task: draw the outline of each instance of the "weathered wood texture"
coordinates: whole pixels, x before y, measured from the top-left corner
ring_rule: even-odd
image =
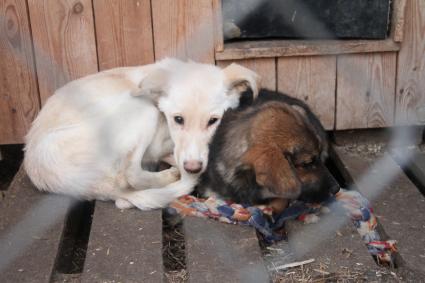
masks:
[[[21,168],[7,192],[4,198],[0,198],[0,282],[49,282],[54,266],[65,224],[66,216],[72,204],[71,199],[66,197],[42,193],[35,189],[23,170]]]
[[[406,149],[395,149],[391,152],[395,159],[400,164],[405,164],[402,163],[406,156],[410,156],[409,162],[403,166],[407,173],[407,174],[415,184],[424,196],[425,194],[425,153],[421,151],[416,147],[410,147]]]
[[[91,0],[81,0],[77,2],[69,0],[28,0],[29,9],[35,54],[38,79],[41,101],[44,103],[49,96],[59,87],[69,81],[89,74],[94,73],[98,70],[97,61],[92,4]]]
[[[219,51],[219,52],[224,50],[223,26],[222,15],[222,0],[212,0],[213,10],[214,16],[213,20],[214,20],[213,24],[214,28],[214,39],[215,51]]]
[[[402,42],[404,37],[405,14],[406,10],[406,6],[407,0],[393,0],[393,6],[391,28],[391,36],[395,42]]]
[[[425,37],[422,31],[425,27],[425,3],[420,0],[394,0],[393,24],[390,39],[379,41],[356,40],[344,41],[326,40],[322,41],[288,40],[237,42],[223,45],[220,0],[92,0],[1,0],[0,7],[2,15],[0,23],[0,58],[2,66],[0,73],[0,144],[21,143],[40,107],[55,90],[70,80],[101,70],[118,66],[144,64],[169,56],[222,65],[234,60],[258,71],[263,77],[263,86],[274,89],[273,82],[280,86],[280,90],[298,95],[314,76],[310,75],[305,78],[299,74],[312,74],[316,71],[308,71],[307,63],[319,60],[316,55],[359,53],[371,53],[351,56],[341,56],[338,62],[336,109],[334,96],[323,89],[332,88],[329,78],[319,84],[320,93],[308,102],[319,115],[327,129],[347,129],[392,126],[394,122],[398,125],[425,124]],[[297,78],[294,83],[290,80],[281,79],[283,75],[272,71],[273,61],[281,63],[279,69],[287,70]],[[362,69],[356,76],[345,78],[340,74],[356,68]],[[332,76],[331,72],[319,76],[323,77]],[[401,50],[397,58],[394,52],[400,50],[401,45]],[[292,62],[287,56],[296,57]]]
[[[310,106],[312,110],[319,118],[326,129],[333,129],[334,125],[336,76],[336,58],[333,56],[325,57],[304,57],[282,58],[278,59],[277,75],[278,79],[278,90],[305,101]]]
[[[372,54],[350,55],[339,56],[337,60],[337,83],[336,130],[358,128],[366,128],[385,127],[393,125],[395,87],[396,71],[396,53],[380,53],[378,54]]]
[[[262,259],[257,237],[254,228],[236,225],[226,225],[213,220],[191,217],[187,217],[184,221],[184,230],[186,238],[186,262],[189,275],[189,282],[269,282],[269,278]]]
[[[32,49],[31,38],[27,8],[25,0],[1,0],[0,5],[0,101],[0,144],[17,143],[22,143],[24,136],[29,128],[30,124],[38,112],[39,106],[38,92],[35,72],[34,57]]]
[[[398,69],[397,80],[396,103],[396,125],[417,124],[425,124],[425,38],[424,34],[425,24],[425,1],[421,0],[409,0],[406,5],[406,17],[403,44],[398,56]]]
[[[156,60],[166,57],[176,57],[184,59],[190,59],[201,62],[214,64],[214,33],[213,18],[214,18],[211,0],[156,0],[152,2],[153,30],[154,30],[155,56]]]
[[[253,58],[276,57],[299,56],[326,55],[353,53],[366,53],[375,52],[396,51],[400,50],[400,44],[395,42],[391,39],[377,41],[361,40],[346,41],[342,40],[285,40],[283,41],[275,40],[238,42],[226,43],[222,52],[215,52],[216,60],[231,60]]]
[[[342,148],[335,147],[335,149],[341,163],[347,172],[353,179],[357,186],[360,192],[370,200],[375,213],[389,238],[397,240],[399,252],[407,267],[414,270],[425,271],[425,239],[423,236],[425,232],[425,213],[424,209],[425,203],[425,199],[411,181],[406,176],[398,165],[386,154],[381,157],[385,158],[380,161],[381,156],[364,158],[346,151]],[[380,162],[378,166],[374,165],[376,162]],[[412,217],[415,218],[413,222]]]
[[[257,59],[251,59],[231,61],[217,61],[217,65],[223,68],[227,66],[232,63],[236,63],[246,67],[256,72],[261,78],[261,84],[260,82],[261,87],[270,89],[271,90],[276,90],[276,63],[274,58],[261,58]]]
[[[344,267],[348,267],[349,269],[363,272],[378,269],[373,259],[355,228],[353,223],[346,216],[345,212],[334,212],[321,216],[318,223],[310,224],[306,225],[299,221],[289,221],[286,226],[289,242],[289,248],[288,253],[292,253],[294,257],[293,261],[297,261],[306,260],[312,258],[316,260],[308,267],[319,269],[324,269],[324,271],[332,273],[342,272]]]
[[[99,69],[103,70],[115,67],[141,65],[154,62],[152,23],[151,12],[151,4],[149,0],[93,0],[94,9]]]
[[[110,202],[103,202],[97,201],[95,208],[84,269],[82,276],[82,282],[161,282],[163,274],[162,251],[162,219],[160,210],[145,212],[136,209],[132,209],[120,211]]]

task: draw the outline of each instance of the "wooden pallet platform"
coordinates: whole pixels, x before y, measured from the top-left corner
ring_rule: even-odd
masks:
[[[66,216],[72,205],[72,200],[67,197],[47,194],[36,191],[34,187],[22,169],[21,169],[16,176],[9,189],[5,193],[0,203],[0,282],[50,282],[51,275],[54,269],[55,261],[57,255],[66,221]]]
[[[144,212],[135,209],[127,210],[118,210],[112,202],[103,202],[97,201],[95,208],[84,268],[82,276],[82,282],[161,282],[163,274],[162,251],[162,219],[160,210]]]
[[[159,282],[166,281],[163,259],[163,220],[161,211],[144,212],[134,209],[120,211],[110,202],[95,202],[93,215],[85,215],[92,218],[84,264],[78,274],[65,274],[57,267],[64,250],[64,236],[67,226],[73,223],[71,208],[77,208],[70,198],[42,193],[37,191],[21,168],[8,190],[0,200],[0,282]],[[270,262],[282,264],[314,258],[314,262],[307,266],[316,273],[316,279],[337,274],[343,268],[367,275],[368,279],[379,280],[379,272],[384,270],[376,265],[351,223],[336,214],[323,215],[317,224],[304,224],[294,221],[287,222],[288,241],[274,245],[271,249],[281,249],[286,253],[277,255],[271,260],[263,255],[255,232],[252,228],[235,225],[228,225],[205,219],[188,217],[183,221],[185,244],[185,262],[189,282],[268,282],[272,279],[269,271],[275,267]],[[407,281],[419,278],[425,273],[425,242],[424,238],[425,228],[424,197],[390,155],[385,154],[385,169],[372,167],[382,156],[364,156],[346,151],[341,147],[336,147],[334,158],[346,181],[355,183],[357,189],[370,198],[386,236],[399,242],[400,268],[392,270]],[[425,156],[419,152],[411,164],[412,172],[425,175],[425,167],[421,161]],[[362,178],[363,171],[370,175],[371,183],[365,183]],[[385,179],[389,171],[396,175]]]
[[[358,154],[354,154],[341,147],[335,147],[339,161],[346,170],[346,172],[356,185],[359,191],[369,199],[381,225],[389,238],[397,240],[399,252],[402,258],[400,265],[410,270],[418,271],[425,274],[425,239],[423,236],[425,233],[425,198],[419,191],[417,187],[413,184],[394,160],[388,153],[370,157],[362,157]]]
[[[11,186],[0,200],[0,252],[2,256],[0,260],[0,282],[164,282],[164,271],[162,255],[162,214],[160,210],[145,212],[134,209],[120,211],[111,202],[96,202],[94,210],[84,267],[82,274],[62,274],[57,269],[58,256],[63,243],[63,236],[66,224],[71,222],[68,213],[74,202],[70,198],[42,193],[35,188],[21,168]],[[257,237],[253,228],[231,225],[226,225],[203,219],[188,218],[184,222],[187,251],[187,266],[190,282],[223,282],[268,282],[269,278],[263,263]]]
[[[268,275],[263,262],[257,237],[255,231],[250,227],[244,227],[236,225],[227,225],[211,220],[189,217],[184,222],[186,240],[187,262],[189,274],[189,282],[269,282]]]

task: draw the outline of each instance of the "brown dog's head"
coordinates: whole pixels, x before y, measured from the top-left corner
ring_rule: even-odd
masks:
[[[337,185],[323,163],[322,153],[327,147],[314,132],[307,120],[306,114],[302,108],[295,107],[277,102],[267,102],[252,120],[250,138],[251,143],[249,148],[243,156],[243,163],[253,168],[257,183],[265,190],[264,195],[266,196],[296,199],[304,193],[304,198],[310,198],[316,192],[331,190]]]
[[[208,188],[235,201],[249,203],[258,203],[270,198],[295,199],[299,198],[303,200],[313,202],[322,201],[340,188],[324,164],[327,153],[328,146],[325,132],[317,119],[303,103],[295,99],[279,94],[271,93],[263,90],[254,106],[240,111],[234,111],[225,116],[211,145],[210,166],[207,172],[207,179]]]

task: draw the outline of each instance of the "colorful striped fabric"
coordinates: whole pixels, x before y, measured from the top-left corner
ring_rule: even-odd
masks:
[[[355,226],[362,239],[366,245],[370,254],[374,257],[379,264],[393,265],[396,248],[396,241],[392,240],[382,240],[377,230],[377,221],[372,209],[368,200],[357,191],[341,189],[336,195],[325,202],[321,204],[311,204],[295,201],[279,215],[273,215],[271,208],[263,205],[257,206],[251,206],[233,203],[225,200],[213,197],[206,199],[199,198],[189,195],[183,196],[169,205],[168,212],[172,214],[179,214],[185,216],[192,216],[215,219],[221,222],[233,224],[248,225],[255,227],[262,236],[266,242],[271,243],[285,239],[285,235],[282,231],[287,220],[294,219],[305,221],[312,218],[308,216],[319,215],[327,206],[335,211],[335,207],[342,207]]]

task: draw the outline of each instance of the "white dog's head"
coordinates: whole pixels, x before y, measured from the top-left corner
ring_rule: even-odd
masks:
[[[241,94],[248,89],[252,91],[254,99],[258,94],[258,76],[252,71],[234,63],[223,69],[211,65],[192,62],[184,62],[174,59],[164,59],[158,63],[156,68],[143,79],[140,84],[140,91],[133,94],[148,96],[156,101],[160,110],[165,114],[172,139],[175,145],[174,150],[174,155],[180,171],[192,174],[197,174],[203,172],[207,166],[208,156],[208,145],[216,129],[225,110],[229,108],[236,108],[239,104]]]

